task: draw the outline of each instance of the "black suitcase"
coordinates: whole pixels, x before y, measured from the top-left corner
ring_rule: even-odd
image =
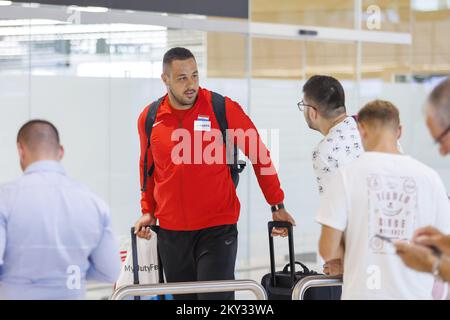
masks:
[[[139,266],[137,250],[137,237],[135,233],[135,228],[132,226],[131,231],[132,258],[133,268],[133,285],[140,285],[139,276]],[[158,267],[159,283],[164,283],[164,273],[160,255],[158,250]],[[159,226],[150,226],[151,229],[157,234],[159,230]],[[159,295],[157,300],[166,300],[166,295]],[[133,300],[141,300],[141,296],[135,296]]]
[[[268,223],[270,258],[271,273],[265,275],[262,279],[261,284],[266,290],[269,300],[292,300],[292,292],[295,285],[299,280],[307,276],[319,275],[319,273],[308,269],[305,265],[300,262],[295,261],[293,235],[293,226],[288,222],[275,222],[273,221]],[[286,265],[282,271],[275,272],[275,259],[273,238],[271,234],[273,228],[288,228],[289,254],[289,259],[290,263]],[[305,300],[340,300],[341,294],[341,287],[322,287],[318,288],[312,288],[307,290],[304,297]],[[296,272],[295,269],[296,264],[300,265],[304,270]]]

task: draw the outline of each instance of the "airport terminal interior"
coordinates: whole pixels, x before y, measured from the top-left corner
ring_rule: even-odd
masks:
[[[403,151],[436,170],[450,191],[450,162],[441,156],[425,125],[424,107],[427,97],[433,88],[450,74],[450,0],[280,0],[216,1],[218,8],[198,8],[199,1],[166,1],[153,1],[164,5],[139,6],[140,1],[103,1],[106,6],[100,6],[101,1],[8,1],[0,0],[0,183],[11,181],[22,175],[16,145],[17,130],[28,120],[37,118],[51,121],[59,130],[65,154],[62,164],[70,176],[86,185],[110,206],[114,232],[123,246],[129,238],[130,229],[140,216],[139,147],[137,120],[144,107],[164,94],[166,89],[161,79],[163,54],[172,47],[186,47],[195,55],[199,70],[200,86],[219,92],[239,103],[255,124],[272,155],[285,195],[284,205],[297,221],[294,231],[295,257],[320,273],[323,262],[318,253],[320,225],[314,220],[320,197],[311,161],[313,149],[323,137],[318,133],[309,129],[296,104],[303,98],[302,86],[312,75],[321,74],[337,77],[345,89],[347,112],[355,115],[365,103],[375,99],[389,100],[398,107],[404,132],[400,141]],[[267,222],[271,220],[271,213],[250,165],[241,176],[237,192],[241,205],[238,227],[239,243],[236,265],[236,279],[249,279],[258,282],[270,269]],[[110,284],[91,282],[87,286],[87,299],[107,299],[114,290]],[[283,267],[288,261],[287,239],[275,239],[277,268]],[[238,292],[237,299],[253,299],[252,294]]]

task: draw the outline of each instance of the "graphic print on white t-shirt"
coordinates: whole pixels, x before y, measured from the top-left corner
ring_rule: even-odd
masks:
[[[393,240],[407,240],[411,238],[413,234],[415,225],[415,216],[414,212],[417,212],[418,200],[417,182],[412,177],[398,177],[373,174],[367,177],[368,192],[369,227],[369,251],[376,254],[395,254],[395,247],[391,244],[375,236],[378,235],[389,238]]]
[[[357,128],[357,123],[353,117],[347,117],[347,118],[332,128],[330,130],[326,137],[324,137],[312,153],[313,170],[314,169],[318,186],[319,194],[323,195],[329,184],[331,177],[339,167],[344,165],[358,158],[363,152],[363,148],[359,132]]]

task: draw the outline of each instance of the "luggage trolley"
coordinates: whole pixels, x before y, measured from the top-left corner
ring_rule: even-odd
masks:
[[[267,300],[267,296],[266,292],[262,286],[253,280],[228,280],[224,281],[206,281],[190,282],[170,283],[143,285],[136,285],[124,286],[118,289],[111,295],[110,300],[121,300],[131,296],[146,296],[172,294],[189,294],[196,293],[219,292],[242,291],[251,291],[255,296],[257,300]]]

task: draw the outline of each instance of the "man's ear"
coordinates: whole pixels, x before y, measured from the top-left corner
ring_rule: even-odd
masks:
[[[63,146],[61,144],[58,151],[58,160],[61,161],[64,156],[65,152],[65,150]]]
[[[357,127],[358,125],[358,129],[360,133],[361,138],[365,138],[367,135],[367,131],[365,127],[362,123],[358,122]]]
[[[24,154],[24,147],[22,143],[21,142],[17,142],[17,146],[19,157],[21,160]]]
[[[403,129],[402,125],[399,125],[397,132],[397,140],[399,140],[401,138]]]
[[[315,121],[317,120],[319,114],[318,114],[317,110],[311,107],[308,107],[309,117]]]
[[[166,73],[162,73],[161,76],[161,78],[165,85],[168,86],[169,84],[169,78],[167,74]]]

